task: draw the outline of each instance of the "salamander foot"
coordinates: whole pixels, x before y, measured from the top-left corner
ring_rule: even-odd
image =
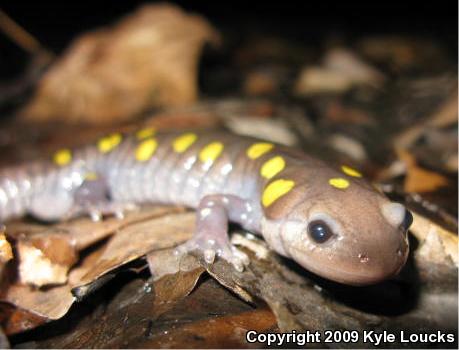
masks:
[[[240,214],[241,208],[245,208],[244,204],[239,198],[226,196],[212,195],[202,198],[197,210],[197,219],[196,230],[193,237],[185,243],[177,247],[176,254],[180,255],[197,250],[203,254],[205,260],[208,264],[212,264],[216,257],[222,258],[234,266],[237,271],[243,271],[245,266],[249,265],[249,259],[247,255],[232,245],[228,236],[228,221],[230,217],[236,216],[235,213]]]
[[[227,242],[218,241],[213,238],[207,238],[199,235],[196,235],[185,243],[178,246],[175,251],[175,255],[181,255],[197,251],[203,254],[205,262],[209,264],[213,264],[216,257],[224,259],[234,267],[237,271],[242,272],[249,263],[250,262],[248,256],[230,243],[227,237],[226,238]]]

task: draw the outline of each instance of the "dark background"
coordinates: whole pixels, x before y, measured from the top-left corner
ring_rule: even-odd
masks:
[[[326,35],[340,35],[348,39],[370,34],[388,34],[424,36],[439,41],[449,49],[453,55],[457,55],[458,12],[457,1],[343,1],[315,0],[298,3],[289,1],[248,1],[244,2],[230,1],[173,1],[188,10],[205,15],[218,29],[235,33],[241,37],[252,31],[283,36],[310,44],[320,43]],[[20,1],[6,1],[1,7],[11,17],[33,35],[44,45],[56,53],[61,52],[78,33],[112,22],[121,16],[133,10],[146,1],[114,1],[104,2],[94,1],[88,2],[71,0],[55,2],[51,1]],[[21,72],[29,56],[11,42],[4,34],[0,34],[0,79],[9,79]]]

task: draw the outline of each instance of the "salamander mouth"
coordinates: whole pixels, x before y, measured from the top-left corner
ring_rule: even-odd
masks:
[[[360,266],[361,262],[356,262],[355,266],[359,266],[360,268],[343,268],[344,264],[333,263],[327,264],[321,264],[321,261],[317,262],[313,258],[309,258],[301,249],[291,248],[291,252],[292,258],[306,269],[322,277],[341,283],[349,285],[360,286],[376,284],[397,275],[403,267],[406,261],[406,256],[399,256],[393,264],[389,265],[373,266],[363,269]]]

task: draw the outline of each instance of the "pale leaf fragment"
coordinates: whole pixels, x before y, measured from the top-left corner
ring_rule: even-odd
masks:
[[[426,218],[416,213],[413,213],[413,223],[409,230],[411,231],[421,243],[416,253],[418,257],[426,260],[432,263],[448,263],[449,258],[458,268],[459,266],[458,251],[458,238],[456,234],[445,229]]]
[[[0,229],[0,263],[4,263],[12,259],[13,257],[13,253],[12,248],[5,235],[6,234],[1,233],[1,226]]]
[[[319,66],[307,66],[301,71],[294,88],[294,93],[301,96],[306,96],[319,93],[342,93],[355,86],[361,85],[378,87],[384,82],[385,78],[383,74],[365,62],[351,51],[340,48],[336,48],[328,51],[323,60],[323,64]]]

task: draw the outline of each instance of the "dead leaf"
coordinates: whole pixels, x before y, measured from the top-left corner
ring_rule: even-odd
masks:
[[[426,117],[424,121],[416,123],[416,124],[397,135],[393,142],[396,148],[402,148],[406,149],[413,145],[413,144],[422,134],[431,129],[447,127],[455,124],[458,120],[458,93],[456,89],[435,111],[434,113]]]
[[[32,313],[41,317],[47,321],[58,319],[65,315],[68,310],[73,303],[75,299],[70,292],[70,288],[67,285],[51,288],[47,290],[41,290],[28,286],[16,284],[9,287],[6,296],[2,297],[2,301],[11,303],[17,307]]]
[[[244,116],[232,116],[225,119],[225,125],[234,132],[238,134],[266,139],[275,142],[286,145],[293,145],[298,142],[298,138],[289,127],[285,119],[278,118],[274,119],[257,118],[247,118]]]
[[[340,101],[336,101],[329,104],[325,113],[325,119],[333,124],[353,124],[369,126],[375,126],[376,122],[373,116],[363,110],[343,105]]]
[[[29,268],[30,276],[35,275],[33,284],[38,284],[47,272],[53,276],[46,281],[48,285],[54,279],[55,283],[66,283],[59,286],[49,286],[46,290],[15,282],[4,288],[0,301],[8,303],[23,311],[13,313],[17,317],[21,317],[22,322],[6,320],[8,334],[14,333],[35,327],[39,324],[60,318],[65,315],[77,297],[82,298],[105,282],[110,277],[109,273],[116,268],[142,256],[150,251],[172,247],[190,237],[193,230],[195,217],[194,213],[184,213],[183,209],[168,207],[154,207],[149,209],[145,208],[140,212],[127,215],[126,220],[118,220],[116,227],[119,232],[106,244],[95,250],[74,268],[70,272],[67,279],[66,273],[71,266],[59,265],[59,263],[50,263],[53,256],[58,262],[61,257],[55,255],[52,251],[52,246],[57,249],[55,236],[46,233],[33,234],[32,238],[46,248],[42,251],[30,244],[27,249],[35,249],[40,252],[42,259],[40,265],[23,262],[22,268]],[[103,222],[95,223],[80,219],[60,225],[68,229],[66,238],[64,233],[56,238],[59,240],[71,237],[85,227],[100,224],[106,229],[113,229],[113,222],[105,226]],[[84,238],[80,242],[83,246],[88,243],[88,239]],[[199,266],[195,266],[189,270],[200,270]],[[45,253],[50,253],[50,258],[43,257]],[[65,271],[56,271],[59,267]],[[77,229],[71,231],[75,224]],[[61,241],[64,245],[69,241]],[[42,266],[47,261],[47,266]]]
[[[190,108],[171,108],[166,112],[154,114],[151,118],[148,118],[144,125],[147,126],[153,127],[159,130],[172,130],[192,128],[203,128],[210,129],[218,127],[222,125],[221,121],[212,109],[204,110],[199,110],[194,111]],[[137,124],[135,124],[133,129],[137,130],[139,129]]]
[[[332,148],[341,153],[345,154],[352,159],[356,161],[361,162],[365,161],[368,157],[367,153],[363,145],[357,140],[346,135],[342,134],[334,134],[329,137],[328,142]]]
[[[376,86],[378,86],[385,81],[385,76],[375,68],[366,62],[354,52],[345,48],[335,48],[328,51],[323,59],[323,66],[330,70],[341,73],[350,79],[353,84],[366,84]]]
[[[417,165],[416,160],[408,151],[398,148],[396,152],[400,160],[405,163],[406,175],[404,186],[404,191],[407,193],[428,192],[433,191],[443,186],[447,186],[449,182],[447,178],[435,172],[423,168]]]
[[[55,286],[45,289],[41,289],[28,285],[16,283],[5,286],[0,297],[0,304],[8,309],[10,313],[3,321],[3,325],[6,333],[10,335],[22,332],[31,329],[48,322],[63,317],[68,311],[76,299],[71,292],[71,284],[69,283],[59,286]],[[86,273],[90,269],[94,262],[94,257],[98,256],[99,252],[97,251],[85,258],[77,268],[73,269],[70,273],[69,279],[74,283],[79,281],[79,276]]]
[[[148,347],[157,348],[155,347],[179,348],[184,346],[183,339],[190,339],[186,342],[186,346],[192,348],[200,348],[204,345],[209,348],[220,348],[225,347],[244,348],[248,347],[245,337],[246,333],[250,330],[254,330],[258,332],[266,332],[276,328],[276,319],[273,313],[268,308],[252,310],[235,315],[230,315],[213,318],[212,320],[205,320],[186,324],[167,333],[169,336],[167,342],[159,336],[152,339],[147,343]]]
[[[20,113],[27,121],[38,121],[61,120],[65,122],[82,122],[94,124],[101,124],[130,119],[151,107],[181,105],[193,102],[198,96],[197,77],[198,60],[203,46],[206,42],[216,43],[219,39],[218,32],[201,16],[186,13],[177,6],[169,4],[155,4],[142,7],[113,26],[83,35],[77,39],[43,77],[32,100]]]
[[[443,47],[434,41],[427,40],[421,37],[413,37],[397,35],[380,35],[365,38],[359,41],[357,45],[358,50],[366,57],[374,61],[384,64],[388,66],[398,73],[403,70],[411,70],[415,67],[425,68],[435,66],[444,67],[446,54],[443,51]]]
[[[17,240],[16,248],[18,252],[18,267],[20,283],[41,286],[57,284],[62,284],[66,282],[69,269],[78,261],[78,252],[111,235],[121,228],[140,221],[179,211],[183,209],[166,206],[157,206],[153,207],[144,207],[140,210],[131,212],[122,220],[112,217],[100,222],[95,222],[86,217],[50,226],[42,225],[17,223],[8,226],[8,234]]]
[[[196,258],[192,255],[187,255],[189,254],[183,256],[174,254],[175,247],[171,249],[157,250],[152,252],[147,255],[147,259],[150,271],[151,271],[154,282],[166,275],[175,274],[181,271],[183,272],[187,272],[198,268],[202,268],[201,265]]]
[[[327,52],[321,66],[308,66],[302,69],[296,82],[294,88],[294,94],[301,96],[307,96],[320,93],[343,93],[353,87],[360,85],[367,85],[377,87],[381,85],[385,79],[384,75],[364,61],[351,51],[345,49],[337,48]]]
[[[246,78],[243,85],[243,89],[246,94],[250,96],[254,96],[274,94],[278,88],[277,83],[274,76],[273,76],[267,72],[261,71],[254,71],[249,74]]]
[[[110,241],[105,248],[103,253],[87,274],[82,279],[76,288],[81,288],[120,266],[125,264],[153,251],[173,247],[185,241],[190,238],[194,229],[195,217],[195,213],[186,212],[184,213],[171,214],[134,224],[124,228],[117,233]]]
[[[40,316],[28,311],[6,303],[0,303],[0,319],[2,327],[6,335],[11,335],[19,333],[39,326],[47,322],[47,318]]]
[[[420,242],[420,245],[416,253],[418,258],[426,260],[428,263],[445,264],[449,264],[452,262],[459,268],[458,247],[458,238],[456,234],[445,229],[428,219],[414,212],[413,213],[413,223],[410,228],[410,232],[413,233]]]
[[[171,308],[173,304],[182,299],[192,292],[205,269],[199,266],[195,266],[195,268],[187,271],[183,270],[177,273],[163,276],[161,279],[156,280],[153,286],[155,297],[152,307],[155,311],[155,315],[159,316]]]
[[[307,96],[320,93],[342,93],[351,88],[353,84],[351,80],[339,72],[337,72],[320,67],[307,67],[302,69],[294,87],[294,94],[300,96]]]
[[[78,319],[70,330],[57,323],[40,329],[41,339],[34,344],[40,348],[167,348],[182,347],[199,348],[208,343],[215,347],[242,346],[246,343],[245,332],[251,328],[261,332],[278,331],[275,318],[271,311],[265,306],[255,309],[236,298],[210,278],[205,278],[194,287],[200,270],[194,270],[187,273],[182,272],[176,275],[168,275],[153,283],[151,279],[135,278],[123,286],[106,304],[93,299],[94,311]],[[43,336],[51,332],[50,336]],[[188,294],[194,288],[193,292]]]

